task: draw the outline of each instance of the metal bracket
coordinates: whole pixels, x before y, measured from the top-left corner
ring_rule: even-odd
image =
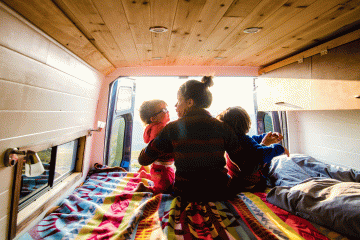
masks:
[[[320,54],[322,56],[328,54],[328,50],[326,49],[325,49],[321,51]]]
[[[303,63],[304,59],[305,58],[302,58],[298,59],[298,61],[299,65],[301,63]]]
[[[10,167],[15,165],[18,161],[18,160],[22,158],[17,155],[21,155],[25,156],[26,154],[26,152],[24,151],[20,151],[16,148],[10,148],[5,151],[3,162],[6,167]]]

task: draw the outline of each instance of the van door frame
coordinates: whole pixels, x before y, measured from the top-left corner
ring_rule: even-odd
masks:
[[[129,171],[131,158],[132,131],[134,118],[135,100],[136,87],[135,80],[127,77],[120,77],[111,83],[110,82],[109,99],[106,129],[105,137],[104,156],[104,164],[107,165],[109,164],[110,150],[110,144],[112,132],[113,125],[115,120],[120,117],[124,117],[125,123],[123,146],[122,158],[119,166]],[[117,106],[119,98],[119,92],[122,87],[125,88],[131,88],[131,94],[129,98],[130,103],[124,103],[130,105],[127,108],[118,110],[119,106]]]

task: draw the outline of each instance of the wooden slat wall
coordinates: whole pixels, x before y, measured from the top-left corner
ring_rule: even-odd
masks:
[[[101,84],[105,76],[84,63],[72,54],[33,27],[5,6],[0,5],[0,118],[1,122],[0,135],[0,156],[2,161],[4,151],[11,147],[21,147],[49,141],[59,138],[65,139],[69,135],[89,129],[94,126],[94,120]],[[0,206],[0,239],[6,239],[8,227],[12,180],[14,168],[4,167],[1,160],[0,167],[0,202],[5,203]],[[85,164],[90,159],[85,159]]]
[[[360,74],[359,70],[360,60],[360,52],[359,48],[360,44],[360,29],[344,36],[314,48],[299,54],[299,55],[284,60],[284,63],[275,64],[266,68],[259,70],[265,73],[260,76],[262,78],[286,78],[309,79],[319,79],[342,80],[360,80]],[[319,53],[322,50],[328,49],[327,54],[323,55]],[[302,56],[305,56],[302,63],[296,62],[296,59],[301,59]],[[345,41],[349,41],[347,43],[339,46],[339,45]]]

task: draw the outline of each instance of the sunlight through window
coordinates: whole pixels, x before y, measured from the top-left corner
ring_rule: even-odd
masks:
[[[177,101],[177,92],[180,85],[189,79],[201,80],[201,77],[189,77],[186,79],[181,79],[178,77],[130,77],[136,81],[136,90],[134,120],[132,139],[132,171],[136,171],[140,166],[137,162],[137,158],[142,148],[146,146],[143,139],[143,132],[145,128],[140,119],[139,112],[139,107],[144,101],[154,99],[162,99],[167,103],[171,121],[178,119],[175,109],[175,105]],[[210,89],[213,96],[213,101],[211,106],[207,109],[214,117],[227,108],[234,106],[240,106],[246,109],[251,117],[252,121],[252,127],[248,135],[252,135],[256,134],[255,115],[253,97],[253,78],[249,77],[214,77],[214,84]]]

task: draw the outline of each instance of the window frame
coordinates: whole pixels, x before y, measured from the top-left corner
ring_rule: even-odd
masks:
[[[131,156],[132,132],[134,117],[135,101],[135,97],[136,87],[135,80],[130,78],[124,77],[119,77],[114,81],[110,84],[109,89],[108,108],[106,130],[105,136],[104,157],[104,164],[107,165],[109,164],[111,140],[112,134],[114,134],[112,131],[113,126],[116,119],[122,117],[125,121],[125,126],[123,140],[123,149],[121,158],[120,167],[121,167],[129,171],[130,170]],[[131,88],[131,98],[130,108],[122,110],[116,110],[117,105],[118,95],[121,87]]]
[[[64,179],[69,176],[74,172],[76,171],[76,162],[77,158],[76,158],[78,150],[79,143],[79,139],[76,139],[65,143],[51,147],[50,167],[49,172],[48,183],[35,190],[27,196],[26,196],[22,199],[19,198],[18,211],[18,212],[22,210],[33,202],[35,201],[42,195],[58,184]],[[57,155],[57,147],[68,143],[70,142],[75,142],[73,150],[73,154],[72,165],[74,165],[74,167],[68,172],[59,177],[60,178],[55,179],[55,174]],[[20,194],[22,189],[20,188]]]
[[[52,186],[47,185],[35,190],[35,194],[28,198],[26,202],[22,201],[22,205],[20,208],[20,194],[22,182],[22,172],[24,164],[24,156],[19,156],[19,160],[15,164],[11,201],[8,230],[8,235],[9,239],[12,239],[23,230],[42,213],[44,209],[45,209],[58,200],[62,195],[65,192],[79,180],[81,179],[81,173],[83,169],[83,161],[86,141],[86,137],[88,134],[88,130],[83,130],[65,136],[59,139],[52,139],[48,141],[34,145],[19,148],[19,151],[30,151],[39,152],[51,148],[65,144],[72,141],[77,141],[76,148],[74,147],[73,155],[74,167],[72,170],[64,174],[54,182]]]
[[[264,120],[266,115],[270,116],[272,120],[273,132],[278,132],[283,135],[283,139],[280,143],[283,147],[288,148],[288,136],[287,125],[286,112],[284,111],[259,111],[256,113],[256,117],[257,121],[256,120],[257,128],[257,134],[261,135],[262,134],[266,133],[265,130],[266,129]]]

